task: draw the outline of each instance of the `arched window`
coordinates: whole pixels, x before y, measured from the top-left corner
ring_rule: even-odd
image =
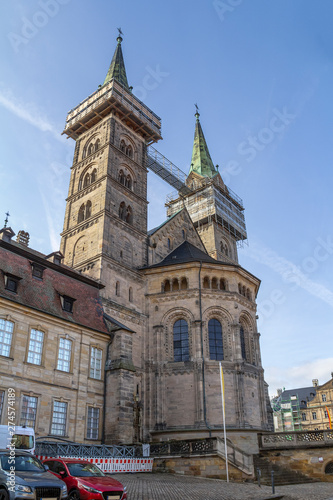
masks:
[[[187,284],[187,280],[186,277],[182,277],[181,279],[181,283],[180,288],[183,290],[188,288]]]
[[[133,157],[133,149],[131,145],[128,145],[126,149],[126,155],[131,158]]]
[[[94,151],[94,145],[91,143],[88,148],[88,152],[87,150],[88,155],[92,154]]]
[[[244,329],[242,325],[240,325],[240,341],[241,351],[242,359],[246,360],[246,349],[245,338],[245,334]]]
[[[238,290],[239,294],[242,294],[242,287],[240,283],[238,285]]]
[[[119,208],[119,216],[122,220],[126,220],[126,207],[125,202],[121,202]]]
[[[80,207],[78,214],[78,223],[82,222],[83,220],[84,222],[85,216],[85,206],[83,203]]]
[[[90,185],[91,181],[90,179],[90,175],[91,174],[87,173],[84,178],[83,187],[84,188],[85,188]]]
[[[172,282],[172,290],[175,291],[179,290],[179,282],[177,278],[174,278]]]
[[[122,184],[126,183],[125,182],[125,178],[123,170],[121,169],[119,172],[118,177],[118,181]]]
[[[125,180],[125,187],[126,187],[130,189],[132,188],[132,180],[130,175],[128,174]]]
[[[91,184],[95,182],[97,177],[97,171],[98,170],[94,169],[91,174]]]
[[[128,224],[132,224],[133,222],[133,216],[132,209],[129,205],[126,210],[126,219],[125,219]]]
[[[171,242],[170,238],[168,238],[167,243],[168,249],[171,249]]]
[[[115,292],[116,296],[120,296],[120,283],[118,280],[116,283]]]
[[[182,237],[185,241],[186,237],[186,234],[184,228],[182,231]]]
[[[175,362],[185,361],[189,361],[189,347],[188,326],[187,321],[182,319],[176,321],[173,326],[173,336],[174,358]]]
[[[251,292],[249,288],[247,288],[246,293],[246,295],[247,299],[251,300],[252,296],[251,298]]]
[[[244,285],[242,288],[242,294],[245,298],[246,294],[246,289]]]
[[[95,151],[97,151],[99,149],[100,145],[100,139],[97,139],[95,145]]]
[[[218,289],[218,281],[216,277],[213,277],[212,280],[212,289]]]
[[[226,284],[226,280],[223,278],[221,278],[220,281],[220,290],[225,290],[227,289]]]
[[[129,289],[129,302],[133,302],[133,291],[131,286]]]
[[[90,200],[88,202],[87,200],[85,214],[85,219],[89,218],[90,216],[91,218],[91,210],[92,204]]]
[[[222,327],[220,322],[216,319],[210,319],[208,323],[209,346],[210,360],[224,360],[223,350]]]
[[[167,279],[164,283],[164,292],[169,292],[171,290],[170,281],[168,280]]]
[[[205,276],[207,277],[204,277],[203,282],[203,288],[207,289],[210,288],[210,282],[209,277]]]
[[[125,142],[123,141],[125,140],[121,140],[120,144],[120,148],[122,152],[125,152],[126,146]]]

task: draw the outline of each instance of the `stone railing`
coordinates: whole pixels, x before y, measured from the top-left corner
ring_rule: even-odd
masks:
[[[155,458],[164,457],[188,456],[217,455],[225,460],[225,451],[224,440],[220,438],[205,438],[205,439],[170,441],[155,443],[150,443],[150,456]],[[249,475],[253,475],[253,460],[252,455],[249,455],[233,445],[231,441],[227,440],[227,444],[228,462]]]
[[[333,446],[333,430],[319,430],[317,431],[300,431],[277,433],[266,433],[258,434],[259,444],[260,449],[270,449],[293,448],[303,448],[323,446]]]

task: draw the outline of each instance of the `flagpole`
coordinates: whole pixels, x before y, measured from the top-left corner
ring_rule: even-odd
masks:
[[[219,362],[220,372],[221,389],[222,409],[224,436],[225,456],[226,468],[227,482],[229,482],[228,462],[227,445],[226,429],[225,422],[225,407],[224,386],[224,379],[222,366],[221,362]]]

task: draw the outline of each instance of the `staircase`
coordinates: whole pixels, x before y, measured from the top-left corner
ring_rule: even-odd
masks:
[[[264,485],[272,485],[272,470],[274,473],[274,485],[282,485],[297,484],[313,482],[319,481],[289,468],[288,469],[276,464],[272,464],[269,460],[263,458],[258,455],[254,455],[253,459],[255,474],[258,480],[258,468],[260,471],[260,483]]]

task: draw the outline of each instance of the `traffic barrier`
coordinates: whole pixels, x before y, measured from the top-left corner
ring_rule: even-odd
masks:
[[[81,460],[86,460],[98,466],[102,471],[107,473],[134,472],[152,472],[153,464],[153,458],[92,458],[88,459],[85,457],[69,457],[60,457],[63,458],[75,458]],[[54,458],[49,456],[37,455],[37,456],[41,461]]]

